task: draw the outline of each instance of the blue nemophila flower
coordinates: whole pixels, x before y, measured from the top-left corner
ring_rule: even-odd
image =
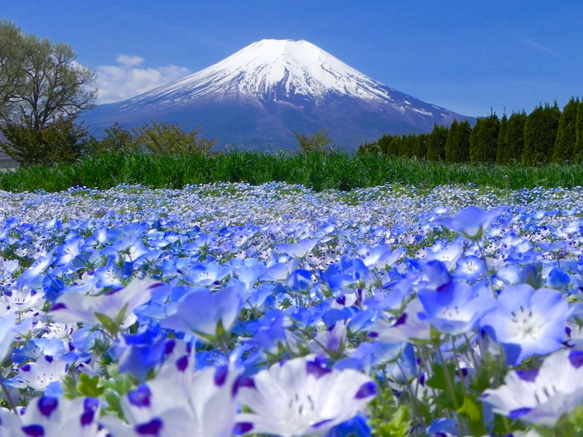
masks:
[[[501,281],[506,285],[512,285],[512,286],[526,283],[536,288],[540,288],[541,279],[539,273],[538,265],[534,263],[528,263],[523,265],[513,262],[509,262],[497,271],[492,279]]]
[[[279,251],[283,252],[294,258],[298,258],[302,259],[306,257],[314,248],[317,245],[318,241],[317,239],[305,239],[293,244],[283,243],[275,245],[275,249]]]
[[[122,269],[116,263],[116,258],[113,256],[108,256],[105,265],[101,266],[96,269],[94,273],[96,280],[96,287],[101,288],[117,288],[121,287],[121,282],[124,275]]]
[[[482,287],[472,287],[468,284],[452,281],[435,290],[425,289],[419,291],[418,296],[424,307],[424,312],[419,314],[420,319],[424,319],[441,332],[450,335],[459,335],[474,329],[484,315],[496,307],[496,302],[490,293],[481,293]]]
[[[425,259],[428,261],[435,260],[440,261],[445,264],[448,270],[453,270],[458,260],[463,253],[464,247],[463,242],[458,240],[444,247],[438,245],[427,252]]]
[[[416,298],[409,302],[407,306],[400,316],[392,318],[390,321],[380,319],[369,328],[369,337],[385,343],[393,343],[406,342],[417,339],[420,340],[429,340],[431,337],[431,332],[430,325],[425,317],[420,316],[425,311],[420,299]]]
[[[339,262],[330,265],[326,271],[321,273],[321,277],[329,286],[333,290],[337,290],[357,284],[361,281],[366,281],[370,275],[370,272],[362,260],[358,258],[354,259],[351,259],[344,255]]]
[[[569,284],[571,279],[568,273],[562,269],[558,267],[553,267],[550,271],[547,278],[547,282],[549,286],[555,289],[562,290],[566,288]]]
[[[490,404],[496,413],[535,424],[553,426],[563,414],[567,414],[583,401],[583,351],[573,350],[562,350],[546,357],[540,369],[510,371],[505,379],[505,384],[495,389],[487,389],[481,398],[482,402]]]
[[[66,240],[57,250],[54,264],[57,266],[69,266],[73,268],[78,268],[87,267],[95,263],[99,258],[99,252],[84,243],[82,237],[78,235],[74,235]]]
[[[62,357],[66,352],[65,344],[61,338],[48,338],[44,337],[42,338],[34,338],[29,340],[21,346],[14,350],[12,358],[15,363],[20,363],[26,360],[36,360],[45,355],[56,357]]]
[[[457,420],[450,418],[436,418],[426,429],[427,436],[428,435],[437,437],[456,436],[459,436],[459,431],[458,424]]]
[[[73,400],[51,397],[40,397],[32,400],[26,408],[22,408],[19,412],[12,412],[5,409],[0,409],[0,435],[10,437],[61,437],[66,435],[84,437],[96,437],[101,434],[98,430],[97,420],[100,409],[100,403],[97,399],[89,398],[78,398]]]
[[[476,256],[471,256],[463,257],[457,261],[456,269],[454,273],[454,277],[460,280],[464,280],[466,281],[473,282],[479,279],[486,271],[486,266],[482,259]]]
[[[193,333],[204,338],[220,336],[231,328],[236,319],[242,304],[242,296],[245,290],[245,284],[239,281],[215,293],[203,288],[194,289],[186,294],[176,301],[168,303],[166,310],[166,316],[160,320],[160,325],[165,328],[187,333]]]
[[[482,209],[474,206],[470,206],[459,211],[451,217],[441,217],[434,220],[434,223],[444,226],[470,240],[476,241],[482,238],[485,232],[490,226],[504,211],[506,207],[499,207],[489,211],[485,211]]]
[[[192,284],[207,287],[222,280],[229,272],[228,268],[220,265],[215,261],[202,263],[198,262],[194,262],[190,259],[185,259],[183,260],[179,260],[176,265],[177,272],[183,276],[185,280]]]
[[[492,338],[503,346],[506,357],[506,363],[510,365],[517,365],[525,358],[535,354],[544,355],[559,349],[565,337],[566,322],[569,315],[569,305],[557,290],[543,289],[535,290],[527,284],[504,288],[497,300],[498,305],[495,309],[483,317],[481,325]]]
[[[391,251],[390,246],[385,244],[381,244],[371,247],[364,247],[359,250],[358,253],[365,265],[369,268],[373,267],[377,269],[382,269],[392,265],[402,256],[406,253],[405,249],[401,248]]]
[[[45,273],[54,260],[54,253],[57,249],[53,249],[44,256],[39,256],[28,269],[24,270],[24,271],[17,281],[17,286],[20,288],[25,286],[31,289],[41,289]]]
[[[287,279],[287,285],[292,292],[302,292],[309,291],[313,283],[312,279],[311,274],[308,270],[302,269],[297,269],[290,273]]]
[[[140,381],[144,381],[148,375],[149,371],[161,363],[164,356],[164,337],[159,331],[157,332],[151,329],[148,329],[135,335],[122,335],[120,340],[116,341],[113,346],[118,360],[118,367],[120,372],[128,372]]]
[[[321,361],[309,356],[278,363],[256,374],[253,379],[241,385],[239,392],[240,402],[254,412],[237,414],[237,428],[239,432],[263,433],[284,436],[298,436],[323,434],[335,426],[354,417],[376,395],[376,387],[371,378],[354,370],[332,370],[323,366]]]

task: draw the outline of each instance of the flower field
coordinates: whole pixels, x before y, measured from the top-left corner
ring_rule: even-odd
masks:
[[[0,192],[0,282],[1,436],[134,436],[327,435],[331,436],[512,435],[580,435],[583,431],[583,305],[580,297],[583,284],[583,187],[491,191],[470,186],[448,185],[422,189],[396,184],[347,191],[312,191],[301,186],[275,182],[256,186],[240,183],[193,184],[182,189],[152,189],[137,185],[120,185],[104,191],[78,187],[62,192]]]

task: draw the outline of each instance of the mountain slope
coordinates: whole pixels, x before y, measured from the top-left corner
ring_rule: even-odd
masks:
[[[325,127],[336,145],[353,150],[364,142],[377,139],[385,133],[394,134],[429,131],[435,123],[448,125],[455,119],[467,118],[443,108],[427,103],[388,87],[364,75],[308,41],[274,40],[261,40],[250,45],[208,68],[125,101],[98,107],[83,117],[94,134],[116,122],[129,127],[137,127],[152,120],[180,123],[186,128],[194,128],[202,124],[202,134],[207,137],[218,138],[223,146],[235,144],[240,147],[267,148],[293,148],[296,144],[292,132],[311,132]]]

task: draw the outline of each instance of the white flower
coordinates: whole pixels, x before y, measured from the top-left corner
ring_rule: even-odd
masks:
[[[68,370],[69,366],[64,360],[48,355],[44,355],[35,362],[26,363],[19,369],[19,373],[11,379],[13,387],[22,388],[30,388],[39,391],[44,391],[50,383],[59,383],[65,376]]]
[[[562,350],[551,355],[545,359],[540,369],[535,369],[524,371],[512,371],[505,377],[505,385],[501,386],[496,389],[487,389],[482,396],[482,401],[491,404],[494,412],[517,419],[536,424],[554,426],[561,416],[570,411],[583,401],[583,351],[571,350]]]
[[[122,289],[111,291],[98,296],[86,295],[76,291],[68,291],[61,295],[57,300],[50,314],[54,321],[66,323],[73,322],[82,322],[92,326],[103,323],[105,318],[118,323],[122,329],[132,325],[137,319],[133,311],[139,306],[150,300],[151,290],[162,284],[152,279],[134,279],[128,286]]]
[[[87,398],[78,398],[71,401],[63,398],[41,397],[32,400],[26,408],[21,408],[19,414],[0,408],[0,435],[7,437],[35,436],[52,437],[72,436],[81,437],[95,437],[99,435],[98,426],[95,419],[99,416],[100,404],[97,399]]]
[[[128,424],[113,417],[105,417],[100,420],[113,437],[123,437],[149,435],[160,437],[196,436],[201,437],[230,437],[233,431],[236,409],[236,389],[237,373],[225,367],[215,368],[210,366],[193,374],[193,365],[194,357],[193,353],[174,353],[162,368],[156,378],[143,384],[123,398],[122,405]]]
[[[375,384],[368,376],[351,369],[340,371],[323,368],[317,360],[311,361],[313,355],[274,364],[268,369],[262,371],[240,388],[239,400],[254,412],[237,414],[238,430],[244,432],[275,434],[283,436],[293,436],[323,434],[331,428],[354,417],[374,396],[376,392]]]

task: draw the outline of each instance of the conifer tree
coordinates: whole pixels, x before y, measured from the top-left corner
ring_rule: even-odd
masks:
[[[470,159],[472,163],[492,163],[496,161],[496,156],[499,128],[500,123],[497,115],[493,114],[482,118],[478,118],[470,136]]]
[[[580,104],[579,99],[571,98],[564,108],[560,115],[556,139],[555,140],[554,149],[552,157],[552,162],[559,163],[574,159],[574,154],[575,146],[577,139],[576,131],[577,123],[577,114]]]
[[[383,154],[388,155],[390,154],[390,145],[392,141],[393,137],[389,135],[385,134],[379,139],[377,143]]]
[[[535,165],[549,162],[553,155],[553,151],[558,128],[560,112],[556,103],[552,106],[546,104],[544,107],[539,105],[528,117],[525,124],[524,135],[524,147],[522,157],[523,164],[528,165]]]
[[[415,141],[413,153],[412,157],[421,158],[425,158],[427,151],[427,145],[429,137],[429,134],[423,133],[417,135]]]
[[[448,129],[447,127],[435,124],[433,129],[428,138],[427,146],[426,159],[429,161],[436,161],[445,160],[445,147],[447,139]]]
[[[449,127],[447,138],[445,145],[445,162],[457,162],[453,158],[455,151],[452,150],[453,146],[453,139],[457,134],[458,126],[458,122],[455,118]]]
[[[575,126],[576,134],[576,141],[574,147],[573,155],[576,162],[580,162],[583,158],[583,102],[580,102],[577,109],[576,122],[576,128]]]
[[[526,113],[523,111],[519,113],[512,113],[505,128],[505,143],[509,151],[509,162],[522,162],[522,156],[524,145],[524,128],[527,117]]]
[[[496,156],[496,163],[501,165],[508,164],[511,159],[511,151],[509,147],[507,139],[507,134],[508,118],[505,113],[500,120],[500,125],[499,129],[497,149]]]
[[[466,120],[459,122],[455,119],[450,127],[448,133],[445,148],[445,158],[446,162],[465,162],[469,161],[470,136],[472,129],[468,121]]]
[[[400,144],[399,155],[399,156],[403,157],[407,157],[412,156],[412,149],[414,149],[416,136],[413,134],[408,134],[410,135],[403,136]]]
[[[397,135],[396,135],[394,136],[393,136],[389,146],[389,156],[400,156],[401,149],[403,140],[403,138]]]

